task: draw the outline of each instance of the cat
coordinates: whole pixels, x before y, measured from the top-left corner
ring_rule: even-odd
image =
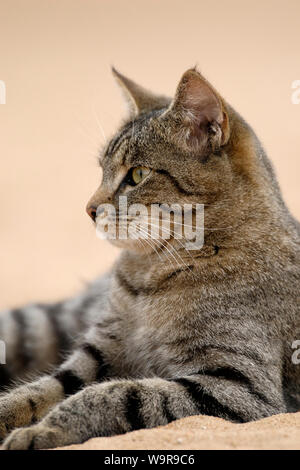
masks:
[[[39,372],[39,376],[3,392],[0,398],[0,434],[5,449],[41,449],[80,443],[97,436],[109,436],[165,424],[177,419],[198,414],[209,415],[240,423],[300,409],[300,369],[292,360],[292,342],[300,338],[299,282],[300,276],[300,226],[285,206],[271,165],[254,131],[196,69],[189,69],[182,76],[173,99],[151,93],[113,69],[129,106],[129,117],[101,154],[100,161],[103,171],[103,181],[87,206],[87,213],[97,222],[97,208],[107,202],[117,207],[120,197],[126,195],[129,204],[142,203],[147,206],[156,203],[203,204],[205,209],[205,232],[203,248],[190,251],[174,237],[167,241],[114,240],[123,250],[109,273],[93,283],[80,295],[52,305],[36,304],[8,311],[0,316],[0,338],[7,344],[7,366],[0,365],[0,382],[6,386],[19,377],[23,378],[30,372]]]

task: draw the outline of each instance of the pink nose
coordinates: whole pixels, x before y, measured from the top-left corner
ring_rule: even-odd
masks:
[[[92,206],[87,206],[86,211],[87,213],[91,218],[95,223],[97,213],[96,212],[97,208],[95,206],[91,205]]]

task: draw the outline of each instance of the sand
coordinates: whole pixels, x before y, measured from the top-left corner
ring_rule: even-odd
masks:
[[[228,450],[257,449],[261,450],[266,449],[300,449],[300,412],[292,414],[280,414],[254,422],[243,424],[233,424],[222,419],[204,416],[196,416],[185,418],[157,428],[137,431],[118,436],[91,439],[81,445],[74,445],[63,448],[67,450],[102,450],[131,450],[135,449],[150,450],[174,449],[205,450],[213,450],[217,449]]]

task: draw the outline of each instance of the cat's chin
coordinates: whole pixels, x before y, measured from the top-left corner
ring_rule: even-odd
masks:
[[[141,252],[144,251],[145,253],[146,247],[138,240],[132,240],[128,239],[126,240],[122,240],[115,238],[117,239],[111,240],[107,239],[107,240],[111,245],[115,246],[124,250],[128,250]],[[148,247],[146,251],[150,251],[150,247]]]
[[[126,240],[118,239],[107,239],[108,242],[114,246],[118,247],[119,248],[137,252],[140,253],[149,253],[153,251],[155,250],[148,244],[144,241],[131,239],[124,239]]]

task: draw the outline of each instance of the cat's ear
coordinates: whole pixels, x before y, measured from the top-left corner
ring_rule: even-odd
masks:
[[[178,133],[179,140],[188,148],[192,150],[202,150],[209,143],[213,150],[227,142],[229,137],[229,120],[225,104],[220,96],[203,76],[195,69],[190,69],[185,72],[180,81],[176,91],[175,97],[167,111],[162,115],[162,119],[170,118],[173,123],[174,131]]]
[[[134,118],[136,116],[141,113],[146,112],[157,109],[161,109],[169,105],[171,100],[168,98],[160,95],[156,95],[151,92],[147,90],[130,79],[126,77],[119,72],[113,67],[112,72],[121,88],[125,97],[127,103],[129,107],[130,117]]]

